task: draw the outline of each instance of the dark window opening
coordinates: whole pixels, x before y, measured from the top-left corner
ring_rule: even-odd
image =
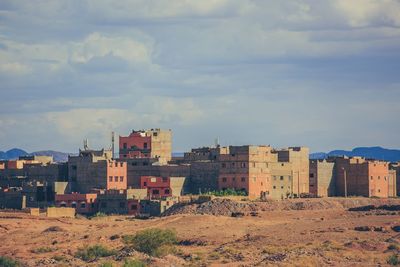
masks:
[[[158,195],[159,194],[159,190],[154,189],[153,191],[152,189],[152,193],[155,195]]]
[[[131,205],[131,210],[137,210],[137,205]]]
[[[170,190],[169,189],[165,189],[164,193],[165,191],[165,194],[170,194]]]
[[[120,208],[125,208],[125,202],[120,202],[119,204]]]

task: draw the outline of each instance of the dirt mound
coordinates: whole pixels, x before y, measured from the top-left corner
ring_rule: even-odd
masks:
[[[167,216],[181,214],[203,214],[221,216],[231,216],[237,214],[243,214],[245,217],[263,211],[280,211],[303,210],[325,210],[329,209],[354,210],[367,210],[378,207],[379,209],[394,210],[398,209],[400,202],[399,200],[383,199],[357,198],[335,198],[313,199],[290,199],[279,201],[280,200],[256,201],[236,201],[231,199],[219,198],[212,199],[213,200],[199,204],[195,203],[190,204],[184,203],[177,204],[166,211],[162,216]],[[233,216],[237,218],[242,216]]]

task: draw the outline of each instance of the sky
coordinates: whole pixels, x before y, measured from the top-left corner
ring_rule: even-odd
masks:
[[[217,137],[222,145],[268,144],[278,148],[293,146],[309,146],[312,152],[376,145],[391,148],[400,148],[400,0],[187,0],[52,1],[35,1],[1,0],[0,5],[0,151],[16,147],[31,151],[50,149],[75,153],[87,137],[92,148],[110,147],[111,130],[118,135],[128,135],[132,129],[162,128],[173,130],[173,151],[187,151],[191,148],[212,145]]]

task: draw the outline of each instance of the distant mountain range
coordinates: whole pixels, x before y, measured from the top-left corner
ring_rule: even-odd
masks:
[[[32,152],[33,153],[29,153],[21,149],[15,148],[5,152],[1,151],[0,152],[0,160],[4,160],[17,159],[21,156],[33,155],[40,156],[53,156],[53,160],[56,162],[66,162],[68,159],[68,155],[75,155],[72,153],[67,153],[49,150]]]
[[[355,148],[351,151],[341,150],[334,150],[328,153],[319,152],[310,154],[310,159],[324,159],[330,156],[348,156],[350,157],[355,156],[359,156],[371,159],[382,160],[393,162],[400,161],[400,150],[392,149],[388,149],[376,146],[378,147],[359,147]]]

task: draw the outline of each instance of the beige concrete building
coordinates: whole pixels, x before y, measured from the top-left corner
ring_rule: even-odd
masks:
[[[322,197],[328,197],[335,196],[336,192],[336,187],[335,162],[328,162],[325,160],[310,160],[309,171],[309,186],[310,186],[309,190],[311,195]]]
[[[274,162],[287,163],[291,163],[280,167],[291,167],[292,184],[292,190],[293,194],[298,196],[303,193],[309,193],[309,148],[305,147],[290,147],[286,149],[273,150],[272,153],[276,155],[274,161]],[[273,171],[270,175],[274,176]]]

